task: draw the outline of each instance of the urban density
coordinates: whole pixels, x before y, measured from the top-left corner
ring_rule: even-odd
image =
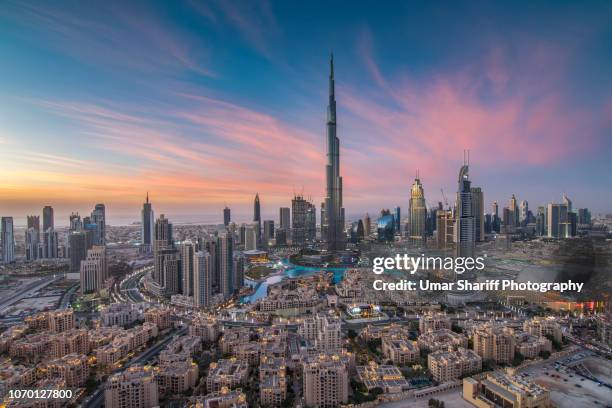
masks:
[[[40,197],[39,210],[22,219],[0,207],[0,407],[46,408],[69,407],[142,408],[167,407],[236,408],[258,407],[351,408],[389,407],[570,408],[612,406],[612,213],[593,212],[583,201],[583,187],[570,183],[548,202],[527,202],[527,191],[508,191],[504,203],[487,199],[489,185],[476,177],[471,168],[479,160],[466,145],[454,151],[454,169],[446,175],[454,191],[441,191],[442,200],[428,198],[440,185],[430,185],[424,167],[402,177],[401,202],[388,201],[384,208],[358,214],[348,206],[351,171],[345,171],[342,122],[343,80],[350,64],[330,55],[328,61],[311,64],[326,77],[326,117],[321,122],[319,168],[302,170],[317,173],[325,195],[315,200],[302,190],[284,198],[284,204],[270,208],[265,190],[250,192],[248,219],[236,215],[230,198],[218,208],[214,223],[180,219],[157,210],[157,202],[164,200],[141,186],[141,208],[133,208],[132,223],[110,223],[111,200],[93,200],[85,211],[75,206],[68,217],[59,218],[54,200]],[[382,274],[372,272],[374,258],[394,258],[399,255],[457,260],[483,257],[484,269],[460,273],[442,266],[415,271],[387,267]],[[519,286],[481,291],[454,285],[459,279],[477,285],[492,281],[581,283],[580,290],[521,290]],[[423,282],[452,290],[380,290],[376,281],[391,283]],[[260,138],[257,143],[273,145],[277,142]],[[157,149],[174,149],[164,142]],[[97,112],[100,121],[108,113]]]

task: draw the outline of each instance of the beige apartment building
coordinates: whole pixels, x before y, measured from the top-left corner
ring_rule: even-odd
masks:
[[[473,335],[473,347],[475,352],[485,361],[490,359],[498,363],[511,363],[514,359],[516,344],[515,334],[513,329],[499,325],[487,323],[475,328]]]
[[[158,390],[158,385],[153,371],[150,367],[135,366],[129,368],[122,372],[111,376],[106,382],[104,394],[104,404],[105,408],[151,408],[159,405]]]
[[[349,383],[348,370],[346,366],[339,357],[322,354],[304,363],[303,368],[303,394],[306,406],[316,408],[337,406],[348,401],[348,393]]]
[[[416,362],[420,357],[420,352],[419,347],[416,341],[413,341],[403,336],[383,336],[382,341],[382,352],[385,360],[390,360],[392,364],[401,366]]]
[[[84,386],[89,376],[89,367],[87,357],[86,355],[70,354],[50,362],[47,366],[47,378],[53,378],[58,377],[65,381],[67,387],[80,387]]]
[[[440,312],[438,313],[430,312],[423,315],[419,320],[419,330],[422,335],[428,332],[443,329],[451,329],[452,326],[450,317],[445,313]]]
[[[428,367],[434,379],[440,383],[442,383],[458,379],[463,375],[475,373],[482,371],[482,358],[473,351],[465,348],[459,348],[456,350],[438,350],[428,355]]]

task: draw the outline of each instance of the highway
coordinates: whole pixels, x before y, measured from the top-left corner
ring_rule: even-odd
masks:
[[[47,286],[56,281],[64,278],[64,274],[57,274],[59,275],[50,276],[41,278],[36,281],[29,284],[11,297],[0,304],[0,314],[4,312],[6,308],[7,308],[24,298],[30,297],[40,290]]]
[[[176,335],[181,336],[187,333],[189,327],[185,327],[175,332],[170,335],[168,335],[162,340],[144,351],[139,355],[130,361],[127,367],[146,363],[159,354],[173,338]],[[81,406],[88,408],[101,408],[104,404],[104,389],[105,383],[101,383],[91,397],[85,401]],[[121,371],[124,369],[118,369],[113,372],[113,374]]]

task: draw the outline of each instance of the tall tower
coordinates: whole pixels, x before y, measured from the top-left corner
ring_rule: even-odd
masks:
[[[325,238],[329,250],[341,250],[345,248],[344,224],[344,209],[342,206],[342,178],[340,175],[340,153],[339,140],[336,134],[336,107],[334,77],[333,54],[330,59],[329,94],[329,101],[327,113],[327,153],[326,176],[326,196],[324,202],[325,206],[324,219],[321,224],[322,228],[325,232]]]
[[[91,222],[96,224],[96,228],[94,240],[96,245],[105,245],[105,234],[106,230],[105,219],[105,205],[100,203],[95,205],[95,207],[91,214]]]
[[[253,220],[256,225],[257,246],[258,247],[260,246],[261,238],[261,218],[260,201],[258,193],[257,193],[254,200],[254,215]]]
[[[54,212],[52,207],[50,206],[45,206],[43,209],[43,231],[47,231],[47,229],[52,228],[54,228]]]
[[[1,231],[1,235],[2,255],[2,259],[4,263],[11,263],[15,261],[15,242],[14,238],[13,217],[2,217],[0,227]]]
[[[475,218],[473,212],[473,194],[471,190],[471,183],[469,179],[469,166],[464,157],[464,163],[460,170],[458,178],[458,188],[456,204],[456,226],[455,231],[456,253],[456,257],[473,257],[475,246]]]
[[[143,252],[150,252],[152,249],[153,240],[154,232],[153,234],[154,226],[154,212],[151,204],[149,201],[149,196],[147,191],[146,201],[143,205],[141,213],[142,222],[141,223],[142,227],[141,236],[141,247]]]
[[[231,236],[227,231],[224,231],[219,234],[218,239],[219,260],[220,278],[220,292],[223,296],[224,299],[229,299],[232,295],[235,289],[240,289],[235,286],[233,268],[233,240]]]
[[[416,244],[421,245],[425,243],[425,237],[426,229],[425,227],[427,210],[424,195],[424,190],[420,180],[418,171],[416,177],[411,189],[411,195],[409,203],[409,221],[410,219],[409,234],[410,240]]]
[[[229,224],[231,220],[231,212],[230,208],[226,207],[225,207],[223,211],[224,225],[225,226],[227,227]]]

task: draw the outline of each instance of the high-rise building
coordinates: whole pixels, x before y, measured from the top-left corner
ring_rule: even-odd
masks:
[[[212,293],[211,270],[211,255],[206,251],[199,251],[195,253],[193,269],[194,269],[194,285],[193,289],[194,297],[194,306],[201,308],[210,306],[210,302]]]
[[[549,203],[547,209],[547,236],[553,238],[567,238],[570,234],[568,223],[568,204],[559,204]]]
[[[345,364],[340,360],[326,354],[321,354],[303,364],[303,392],[305,403],[308,407],[324,408],[329,407],[336,407],[348,401],[348,393],[349,383],[348,370]]]
[[[49,228],[44,231],[42,241],[39,245],[38,258],[58,258],[58,234],[53,228]]]
[[[509,208],[512,213],[513,218],[512,219],[512,223],[511,225],[515,228],[519,226],[519,220],[520,216],[519,211],[518,202],[514,194],[513,194],[510,200],[510,203]]]
[[[43,231],[46,231],[50,228],[54,228],[54,212],[52,207],[50,206],[45,206],[43,209]]]
[[[233,255],[233,282],[234,290],[238,290],[244,286],[244,277],[245,259],[244,254],[238,253]]]
[[[72,231],[69,235],[68,241],[70,250],[70,272],[79,272],[80,270],[82,260],[86,259],[87,253],[87,245],[86,234],[82,231]]]
[[[520,206],[520,211],[519,222],[521,226],[523,226],[527,224],[529,220],[529,214],[528,216],[529,210],[528,203],[526,200],[522,200]]]
[[[399,233],[401,234],[401,207],[399,206],[398,205],[395,209],[394,217],[395,225],[395,230]]]
[[[181,256],[178,250],[173,247],[166,247],[168,248],[156,252],[156,263],[158,262],[160,266],[160,279],[157,283],[163,291],[164,295],[169,296],[176,294],[181,293],[182,281]]]
[[[154,212],[152,208],[152,205],[149,201],[149,196],[147,191],[146,200],[141,211],[141,252],[150,252],[152,249],[153,240],[154,236]]]
[[[313,203],[307,202],[306,214],[305,227],[305,238],[307,242],[313,242],[316,238],[316,208]]]
[[[70,216],[69,217],[69,231],[79,231],[83,230],[83,222],[78,212],[72,212]]]
[[[340,175],[340,144],[339,139],[336,134],[336,109],[333,56],[330,60],[329,93],[329,101],[327,113],[327,153],[326,176],[326,194],[324,202],[324,217],[321,221],[322,238],[327,244],[329,250],[341,250],[345,248],[344,217],[344,211],[342,197],[342,178]]]
[[[455,250],[457,257],[473,257],[475,246],[475,218],[473,212],[473,195],[471,189],[471,183],[469,179],[469,168],[467,162],[464,161],[464,165],[461,167],[458,178],[458,189],[456,202],[456,206],[455,241],[456,245]]]
[[[11,263],[15,261],[15,242],[14,238],[13,217],[1,217],[1,223],[0,228],[1,234],[0,238],[2,249],[2,259],[4,263]]]
[[[295,195],[292,201],[292,224],[292,241],[293,245],[302,245],[307,242],[311,242],[315,240],[316,236],[316,207],[310,202],[304,199],[303,195]]]
[[[492,207],[493,212],[492,217],[492,231],[495,232],[500,233],[501,231],[501,220],[499,214],[499,208],[498,203],[494,200]]]
[[[538,210],[536,217],[536,234],[539,236],[543,236],[547,235],[547,225],[546,212],[545,207],[539,205]]]
[[[290,208],[286,207],[281,207],[279,211],[279,215],[280,229],[284,230],[289,234],[291,226],[290,221],[291,221]]]
[[[159,255],[162,251],[173,248],[172,225],[163,213],[159,218],[156,220],[154,228],[153,245],[153,249],[155,262],[153,274],[153,279],[157,282],[161,284],[162,278],[162,272],[163,268],[162,259]]]
[[[33,227],[29,227],[26,231],[25,236],[25,244],[26,260],[31,261],[38,259],[38,251],[40,239],[39,230]]]
[[[475,238],[476,242],[480,242],[484,241],[485,232],[484,223],[484,195],[480,187],[471,187],[472,198],[472,212],[474,216]]]
[[[194,296],[194,280],[195,268],[194,264],[195,246],[192,241],[185,241],[180,244],[180,253],[182,273],[181,274],[182,282],[181,287],[183,295],[190,296]]]
[[[409,202],[409,238],[413,243],[424,246],[426,237],[426,222],[427,212],[423,186],[422,186],[418,172],[411,189],[411,194]],[[395,228],[399,231],[397,227],[400,223],[397,223]]]
[[[248,225],[246,227],[245,232],[244,249],[248,251],[249,250],[253,250],[257,249],[257,223],[252,223],[254,224]]]
[[[370,236],[372,232],[371,225],[371,219],[368,213],[366,215],[363,220],[364,232],[364,236],[366,237]]]
[[[108,276],[106,257],[106,250],[104,246],[93,246],[92,249],[89,249],[85,259],[80,262],[80,290],[82,294],[96,292],[102,289],[104,282]]]
[[[226,207],[225,207],[223,211],[224,226],[225,224],[226,228],[229,224],[231,220],[231,212],[230,208]]]
[[[212,293],[218,293],[220,290],[220,281],[221,279],[220,274],[219,257],[218,240],[216,237],[207,240],[200,246],[200,250],[208,252],[210,259],[210,269],[211,281]]]
[[[40,232],[40,218],[39,216],[29,215],[27,217],[27,228],[33,228]]]
[[[233,241],[232,236],[225,231],[224,231],[219,234],[218,241],[219,259],[220,281],[220,292],[226,300],[233,294],[234,290],[239,288],[234,286],[233,257]]]
[[[516,342],[514,330],[508,327],[501,325],[494,325],[487,323],[475,328],[473,335],[473,349],[484,360],[492,360],[498,363],[512,363],[515,354]]]
[[[273,239],[274,237],[274,221],[272,220],[265,220],[263,224],[263,241],[264,245],[267,245],[268,240]]]
[[[259,247],[261,243],[261,231],[262,233],[261,226],[261,214],[260,201],[258,193],[257,193],[254,200],[254,214],[253,221],[256,229],[257,239],[257,246]]]
[[[572,212],[573,211],[572,202],[568,197],[567,194],[564,193],[563,198],[563,204],[565,204],[568,212]]]
[[[588,208],[582,208],[578,210],[578,224],[583,225],[590,225],[591,223],[591,214]]]
[[[352,243],[357,243],[363,240],[364,238],[364,229],[363,222],[360,218],[360,220],[353,222],[351,226],[350,235],[350,239]]]
[[[104,406],[107,408],[147,408],[159,406],[158,385],[155,373],[151,367],[133,366],[119,373],[111,375],[105,384],[104,399]]]
[[[105,205],[100,203],[95,205],[94,209],[91,214],[91,223],[96,225],[94,240],[94,245],[105,245],[106,241],[106,234],[105,211]]]
[[[437,245],[439,249],[450,249],[454,241],[454,228],[455,220],[453,212],[450,210],[438,210],[436,213],[437,220],[436,223],[436,231]]]

